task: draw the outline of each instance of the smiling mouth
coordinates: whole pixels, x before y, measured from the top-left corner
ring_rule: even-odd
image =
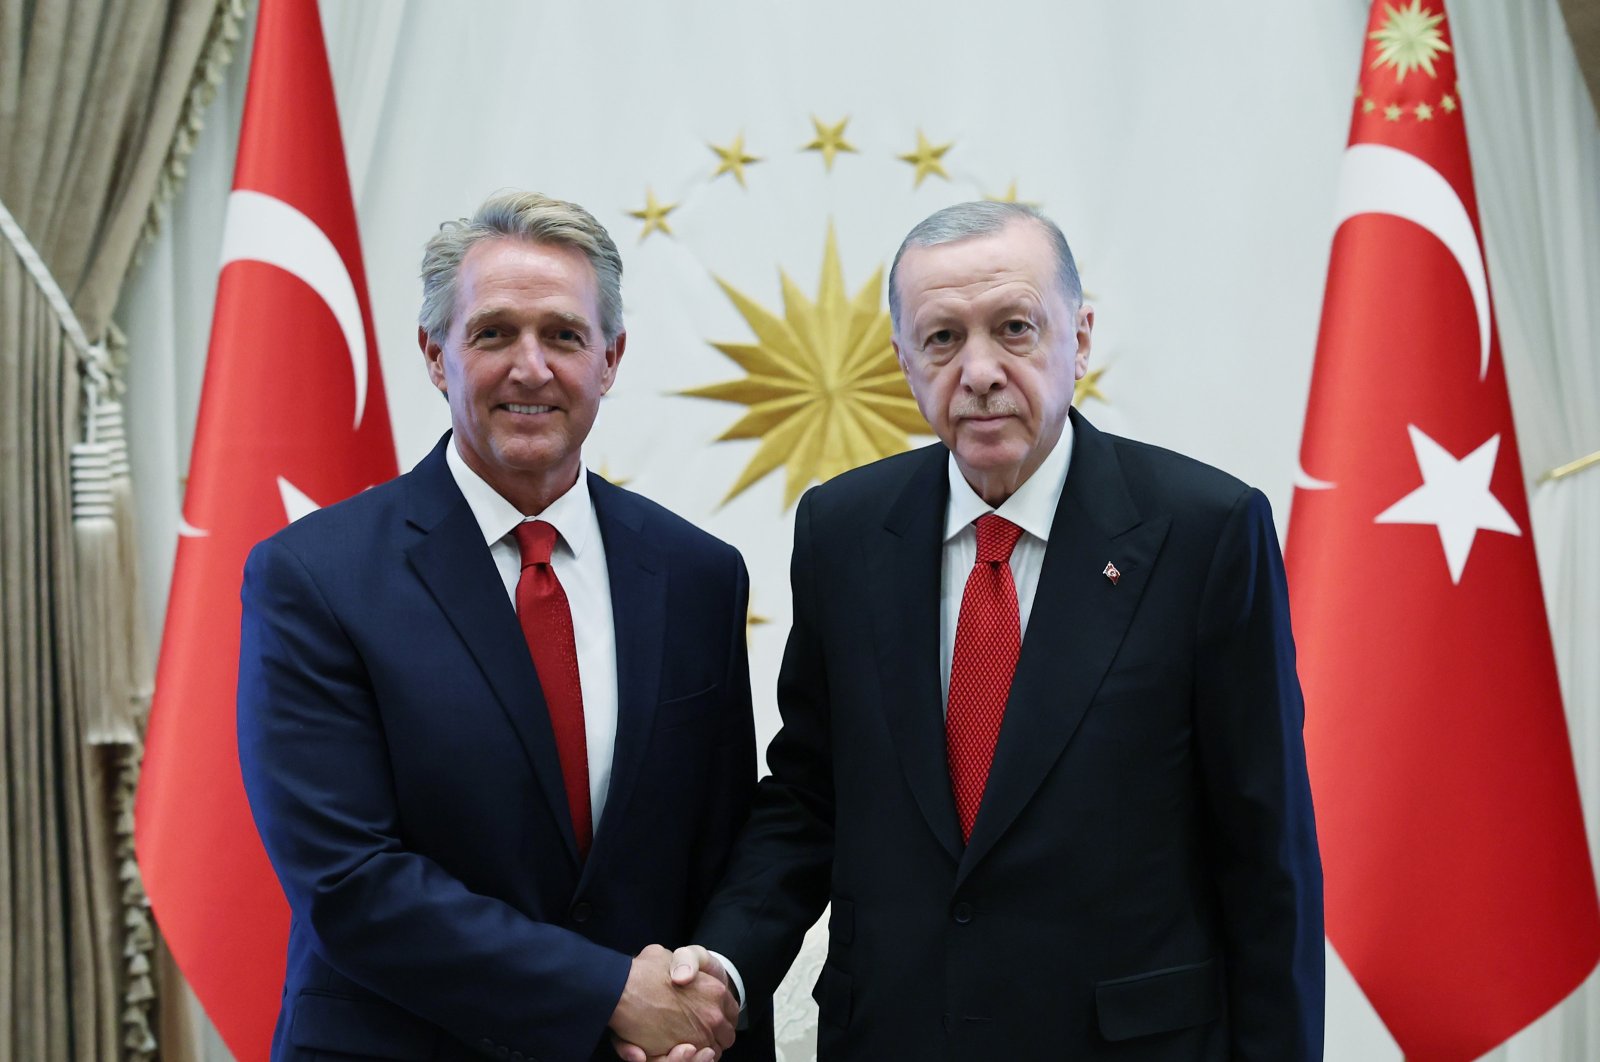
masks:
[[[529,415],[554,412],[556,407],[548,405],[528,405],[512,403],[504,403],[502,408],[514,413]]]

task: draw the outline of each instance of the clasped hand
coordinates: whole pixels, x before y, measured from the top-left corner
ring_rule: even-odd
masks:
[[[714,1062],[734,1041],[739,1009],[721,965],[703,948],[691,945],[670,953],[660,945],[651,945],[634,957],[626,986],[610,1022],[615,1050],[623,1062]]]

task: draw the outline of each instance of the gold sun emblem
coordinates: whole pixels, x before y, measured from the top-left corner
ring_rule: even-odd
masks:
[[[1110,366],[1104,366],[1095,369],[1089,370],[1084,377],[1076,381],[1074,389],[1073,405],[1080,407],[1091,398],[1109,406],[1110,401],[1101,388],[1100,382]]]
[[[879,268],[854,296],[847,296],[833,228],[829,225],[816,300],[807,297],[788,275],[780,271],[785,309],[781,318],[717,277],[717,282],[747,322],[758,342],[711,344],[746,370],[746,378],[683,391],[684,395],[743,404],[750,410],[717,440],[760,439],[761,445],[724,499],[724,504],[781,465],[786,467],[784,507],[792,506],[809,483],[824,481],[846,470],[908,449],[910,434],[928,432],[890,346],[891,322],[882,302],[883,268]]]
[[[1444,14],[1436,14],[1422,5],[1422,0],[1411,0],[1411,5],[1398,7],[1386,5],[1386,20],[1383,26],[1369,35],[1379,46],[1378,55],[1371,67],[1389,66],[1395,70],[1397,83],[1403,81],[1407,73],[1414,69],[1422,69],[1431,77],[1437,77],[1433,61],[1439,53],[1452,51],[1440,28],[1444,20]]]

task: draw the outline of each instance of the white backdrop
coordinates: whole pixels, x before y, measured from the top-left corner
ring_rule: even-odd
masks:
[[[1084,410],[1099,426],[1192,453],[1262,487],[1286,522],[1366,7],[1360,0],[1302,4],[924,0],[916,9],[838,1],[712,0],[691,5],[323,1],[324,15],[400,462],[409,468],[447,427],[447,407],[428,384],[414,343],[420,247],[435,225],[504,186],[531,187],[584,203],[611,229],[624,253],[629,352],[585,454],[590,463],[740,546],[752,570],[753,610],[771,622],[751,629],[752,666],[763,745],[778,725],[772,689],[786,628],[789,527],[780,472],[720,505],[757,444],[713,442],[743,408],[673,393],[743,375],[711,342],[750,342],[751,333],[714,276],[781,315],[780,268],[814,297],[827,227],[833,224],[849,293],[887,263],[906,228],[939,205],[1006,191],[1040,203],[1067,231],[1098,313],[1094,359],[1109,405],[1090,400]],[[1540,471],[1600,447],[1594,311],[1600,292],[1600,138],[1554,0],[1526,0],[1512,17],[1501,0],[1455,0],[1450,6],[1502,336],[1530,485]],[[119,318],[131,337],[130,420],[150,624],[159,630],[205,353],[220,234],[246,70],[244,51],[213,111],[171,224],[131,285]],[[1591,829],[1600,821],[1599,573],[1588,542],[1600,512],[1600,469],[1535,491],[1534,515]],[[1583,993],[1513,1043],[1508,1059],[1589,1058],[1600,1048],[1600,1006],[1594,977]],[[1399,1059],[1398,1051],[1330,951],[1329,1059]],[[826,169],[809,142],[813,120],[849,120],[846,138],[858,149]],[[913,168],[894,156],[913,150],[919,130],[948,149],[947,172],[913,187]],[[715,170],[709,145],[744,134],[747,188]],[[668,217],[674,233],[639,239],[646,188],[679,208]],[[809,1055],[801,1035],[787,1057]]]

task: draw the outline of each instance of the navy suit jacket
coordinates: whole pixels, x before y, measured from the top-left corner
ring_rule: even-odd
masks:
[[[783,724],[732,867],[696,936],[734,961],[752,994],[769,992],[790,962],[806,929],[831,900],[829,953],[817,986],[822,1062],[916,1058],[920,1062],[1026,1059],[1298,1062],[1321,1057],[1324,954],[1320,870],[1302,741],[1303,716],[1281,559],[1266,498],[1229,476],[1174,453],[1100,433],[1074,411],[1075,450],[1054,521],[983,801],[969,841],[963,844],[947,772],[940,670],[940,589],[948,452],[937,445],[851,471],[807,493],[797,512],[793,561],[794,622],[778,684]]]
[[[559,1062],[615,1057],[604,1034],[635,954],[649,943],[686,944],[747,812],[756,770],[745,637],[748,581],[739,553],[655,504],[591,475],[589,483],[609,566],[618,666],[618,725],[611,785],[588,859],[579,861],[550,722],[523,633],[481,533],[445,462],[448,435],[411,473],[291,524],[253,549],[245,569],[238,711],[240,760],[253,815],[293,912],[284,993],[272,1051],[274,1060],[511,1058]],[[771,1058],[771,1038],[759,1019],[730,1058]]]

